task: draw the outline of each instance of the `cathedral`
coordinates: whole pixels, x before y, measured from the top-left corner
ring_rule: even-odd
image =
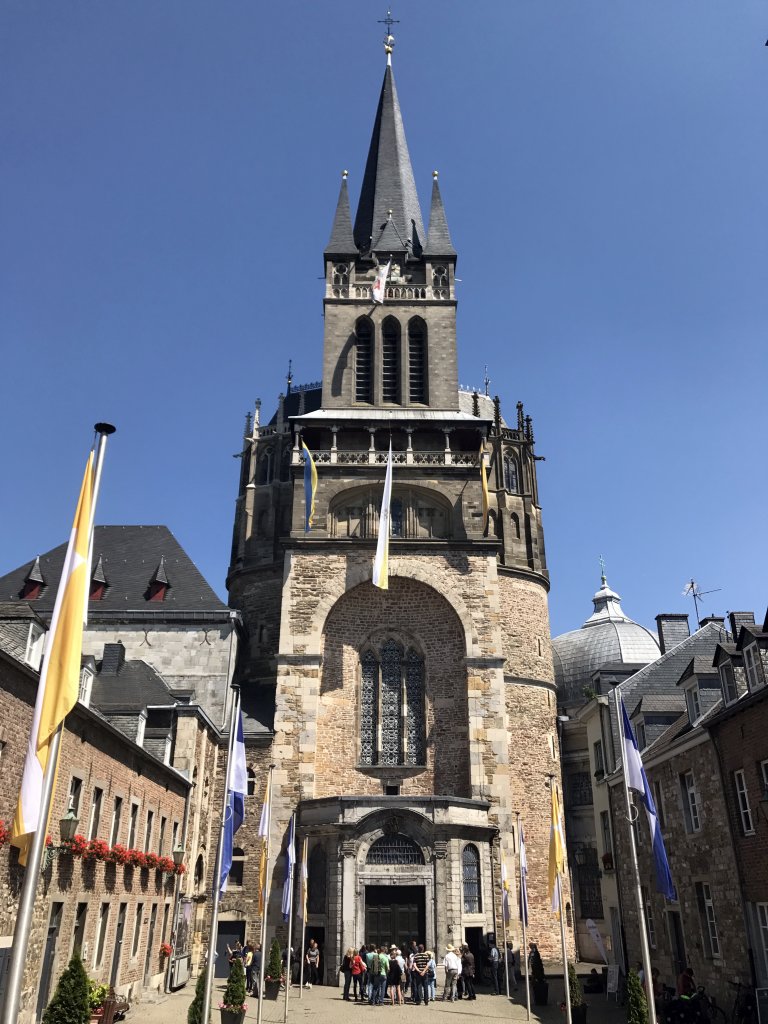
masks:
[[[512,890],[508,939],[521,943],[516,905],[519,822],[523,824],[528,860],[529,936],[550,959],[560,958],[559,922],[550,909],[547,881],[551,781],[560,785],[560,742],[547,602],[548,584],[532,422],[520,402],[506,420],[499,399],[458,387],[455,276],[457,258],[435,171],[425,231],[392,65],[393,37],[386,37],[386,66],[354,220],[345,171],[324,257],[323,382],[288,387],[269,421],[258,406],[246,427],[228,580],[229,604],[241,614],[247,639],[240,652],[237,676],[243,697],[253,807],[237,854],[248,863],[242,888],[230,890],[222,904],[220,937],[258,937],[258,812],[267,767],[274,764],[267,934],[286,938],[281,909],[289,818],[296,811],[299,849],[307,839],[309,881],[307,931],[323,948],[329,981],[347,946],[418,939],[434,950],[461,941],[481,953],[491,933],[502,939],[501,874],[504,861]],[[391,444],[393,464],[388,590],[371,583],[386,465]],[[318,470],[312,527],[307,529],[303,446],[311,452]],[[480,459],[487,464],[490,510],[484,515]],[[382,302],[373,302],[372,286],[389,264]],[[566,919],[572,946],[570,889],[565,881]]]

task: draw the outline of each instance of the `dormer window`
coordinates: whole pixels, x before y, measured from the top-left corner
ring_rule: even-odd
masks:
[[[647,745],[647,740],[645,724],[643,717],[635,720],[634,725],[639,750],[643,750]]]
[[[170,588],[170,584],[165,569],[164,556],[161,556],[160,562],[150,581],[148,590],[146,596],[147,600],[153,602],[160,602],[164,601],[167,592]]]
[[[719,665],[719,673],[724,702],[727,705],[734,702],[737,698],[738,694],[733,666],[730,661],[725,661]]]
[[[92,574],[90,585],[89,596],[89,601],[99,601],[103,599],[106,593],[108,586],[103,563],[103,556],[100,554],[98,560]]]
[[[78,698],[81,703],[87,706],[90,705],[91,692],[94,675],[92,670],[88,666],[81,668]]]
[[[38,556],[24,579],[23,587],[19,593],[19,599],[27,601],[33,601],[38,599],[46,585],[41,569],[39,556]]]
[[[701,707],[698,683],[695,683],[686,689],[686,702],[690,724],[695,725],[701,717]]]
[[[746,671],[749,688],[753,690],[765,685],[765,672],[757,642],[753,642],[750,646],[744,648],[744,663]]]

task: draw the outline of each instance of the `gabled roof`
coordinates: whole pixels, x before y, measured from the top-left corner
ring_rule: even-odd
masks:
[[[634,718],[639,714],[678,714],[686,709],[685,696],[678,695],[646,695],[642,697],[630,714],[630,718]]]
[[[100,553],[99,565],[110,584],[103,597],[91,611],[92,617],[106,612],[150,610],[154,613],[227,611],[226,605],[218,598],[169,529],[162,525],[142,526],[96,526],[94,533],[94,550]],[[40,556],[41,567],[49,584],[33,605],[38,614],[49,617],[53,609],[66,551],[65,543]],[[17,601],[30,563],[23,565],[0,577],[0,601]],[[161,604],[147,602],[147,594],[150,582],[161,561],[173,583]]]
[[[106,668],[103,661],[98,673],[93,679],[91,693],[91,704],[106,714],[119,708],[140,711],[151,705],[171,705],[175,703],[189,703],[188,693],[180,694],[174,693],[155,670],[143,660],[128,660],[121,663],[115,672],[112,663]]]
[[[370,248],[403,251],[407,240],[410,252],[420,255],[425,237],[421,213],[392,68],[387,65],[380,96],[354,224],[354,237],[357,248],[366,253]],[[391,218],[393,228],[399,243],[390,245],[390,236],[383,232]]]
[[[35,582],[45,584],[46,582],[41,570],[40,563],[40,557],[37,556],[33,564],[26,575],[24,577],[24,582]]]
[[[678,680],[678,686],[681,683],[694,676],[699,677],[705,677],[718,676],[717,669],[713,666],[712,657],[706,655],[695,655],[684,668]]]

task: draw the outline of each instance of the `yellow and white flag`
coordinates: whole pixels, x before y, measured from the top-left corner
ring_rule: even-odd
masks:
[[[562,823],[558,793],[554,779],[552,779],[551,788],[552,810],[549,853],[549,893],[552,912],[560,914],[560,904],[558,878],[562,879],[565,868],[565,846],[563,838]]]
[[[259,915],[263,918],[265,902],[265,893],[267,878],[267,850],[270,825],[271,810],[269,801],[270,791],[270,781],[268,776],[262,808],[258,835],[261,840],[261,852],[259,868]]]
[[[48,764],[50,743],[56,731],[78,700],[83,628],[86,616],[89,587],[89,568],[93,510],[94,456],[92,451],[88,459],[47,638],[18,804],[13,824],[11,843],[20,849],[19,862],[25,864],[31,837],[39,827],[47,827],[47,820],[41,823],[43,779]]]
[[[301,871],[301,896],[302,920],[306,923],[307,913],[308,883],[308,866],[307,861],[308,845],[308,841],[305,837],[303,844]]]
[[[372,580],[373,585],[383,589],[388,589],[388,555],[390,528],[390,511],[392,484],[392,447],[390,442],[380,516],[377,546],[373,569]]]
[[[487,476],[487,471],[485,461],[485,444],[481,443],[479,456],[481,477],[482,497],[483,521],[482,519],[483,531],[485,530],[488,519],[490,503],[489,502],[489,496]]]

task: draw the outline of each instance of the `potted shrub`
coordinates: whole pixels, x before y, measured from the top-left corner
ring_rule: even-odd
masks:
[[[203,970],[197,980],[194,998],[188,1009],[187,1018],[187,1024],[202,1024],[202,1017],[204,997],[206,981],[206,970]]]
[[[264,993],[267,998],[277,999],[280,987],[283,982],[283,969],[280,945],[278,939],[274,938],[270,947],[269,959],[266,966],[265,978]]]
[[[244,968],[240,956],[232,960],[227,984],[222,1003],[218,1005],[221,1013],[221,1024],[242,1024],[247,1008],[245,1001],[246,992]]]
[[[53,997],[43,1015],[43,1024],[88,1024],[90,1016],[89,993],[89,981],[81,958],[77,949],[59,980]]]
[[[646,998],[637,972],[633,968],[627,975],[627,1024],[648,1024],[648,1010]]]
[[[548,1001],[548,984],[545,978],[545,973],[541,956],[536,945],[532,943],[532,949],[530,959],[530,969],[534,1000],[536,1006],[546,1006]]]
[[[88,980],[88,994],[90,1014],[90,1020],[93,1022],[100,1022],[103,1016],[103,1009],[104,1003],[109,994],[109,988],[106,984],[101,984],[90,978]]]
[[[573,1024],[586,1024],[587,1012],[587,1005],[584,1001],[582,984],[577,974],[576,969],[574,964],[568,963],[568,980]]]

